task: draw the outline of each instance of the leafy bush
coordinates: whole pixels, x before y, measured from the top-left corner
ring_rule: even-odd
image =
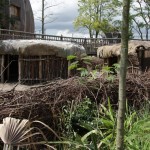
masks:
[[[70,127],[73,135],[64,140],[69,141],[70,146],[65,149],[71,150],[72,149],[82,149],[99,150],[97,149],[107,150],[111,149],[111,150],[115,149],[116,129],[116,112],[112,107],[108,99],[108,105],[107,107],[101,104],[98,106],[92,102],[92,104],[89,98],[87,98],[83,99],[85,100],[75,107],[70,118]],[[128,150],[138,150],[140,149],[144,150],[148,150],[150,146],[150,117],[147,109],[136,111],[128,108],[128,105],[126,108],[127,108],[125,123],[125,149]]]

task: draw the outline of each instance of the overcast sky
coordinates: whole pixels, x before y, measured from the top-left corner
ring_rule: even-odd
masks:
[[[46,0],[48,4],[47,6],[57,5],[50,8],[46,10],[46,14],[52,14],[49,18],[51,19],[47,20],[46,21],[46,22],[54,20],[56,20],[51,23],[49,23],[45,25],[45,34],[58,35],[70,36],[79,37],[87,37],[86,31],[84,29],[79,31],[74,30],[73,23],[74,19],[78,16],[78,6],[77,4],[78,0]],[[35,21],[35,29],[36,33],[41,33],[41,23],[38,19],[38,17],[41,17],[41,12],[42,0],[30,0],[34,15]]]

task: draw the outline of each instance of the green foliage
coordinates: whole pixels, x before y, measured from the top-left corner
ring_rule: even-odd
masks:
[[[73,70],[77,68],[78,66],[79,61],[75,61],[71,63],[68,67],[69,70]]]
[[[113,82],[113,81],[115,78],[117,73],[118,73],[120,66],[119,64],[115,64],[111,67],[107,66],[103,66],[102,70],[100,72],[99,67],[100,66],[95,66],[94,70],[93,68],[92,70],[92,62],[91,64],[92,58],[90,56],[86,56],[79,58],[75,57],[77,56],[71,55],[66,58],[71,61],[69,62],[72,62],[68,67],[69,70],[73,70],[76,69],[79,73],[80,71],[80,76],[83,77],[88,77],[89,80],[95,79],[101,76],[99,75],[101,74],[105,74],[105,79],[109,81]]]
[[[85,77],[89,75],[88,70],[85,68],[77,68],[78,71],[80,71],[80,75],[81,77]]]
[[[116,76],[116,75],[118,72],[120,68],[120,65],[118,64],[113,64],[113,66],[112,67],[106,66],[105,65],[102,69],[102,74],[105,74],[105,78],[109,81],[113,82]]]
[[[80,76],[83,77],[85,77],[89,75],[88,69],[87,71],[87,65],[88,66],[92,65],[91,64],[91,57],[87,56],[86,56],[79,58],[77,56],[71,55],[67,57],[67,61],[68,60],[71,62],[69,66],[68,67],[69,70],[74,70],[75,69],[80,72]],[[86,66],[86,67],[86,68],[82,67],[80,67],[81,65],[79,64],[82,64],[82,66]]]
[[[72,111],[70,119],[70,124],[71,122],[70,128],[72,128],[72,134],[73,134],[72,138],[67,136],[69,138],[65,139],[65,140],[69,142],[69,146],[65,145],[67,150],[76,149],[82,149],[97,150],[101,149],[102,150],[107,150],[111,149],[111,150],[115,149],[116,129],[116,112],[112,107],[109,99],[107,107],[101,104],[98,107],[96,103],[91,102],[89,98],[85,98],[79,105],[75,106],[74,111]],[[127,109],[125,117],[125,124],[124,122],[125,130],[125,149],[128,150],[140,150],[138,149],[147,150],[150,146],[150,121],[149,110],[147,109],[139,110],[138,112],[134,110],[130,109],[126,106]],[[83,130],[76,130],[75,127],[81,128]],[[82,131],[86,131],[84,135],[82,135]],[[73,123],[77,123],[75,124],[79,126],[73,126]]]
[[[74,55],[71,55],[67,56],[67,59],[68,61],[73,60],[77,58],[78,57]]]
[[[80,0],[78,1],[79,11],[79,16],[75,19],[74,24],[75,28],[80,29],[78,28],[83,27],[87,29],[88,29],[90,37],[93,38],[94,35],[97,38],[98,35],[101,31],[105,33],[106,31],[109,32],[110,32],[115,29],[116,30],[115,26],[112,25],[115,17],[118,13],[118,9],[121,3],[119,0],[111,0],[113,1],[107,0],[100,1],[98,0]]]

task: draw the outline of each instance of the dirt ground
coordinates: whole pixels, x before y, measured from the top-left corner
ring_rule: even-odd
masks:
[[[33,87],[36,87],[34,86],[24,85],[16,83],[3,83],[5,84],[0,84],[0,92],[3,91],[3,92],[8,91],[14,90],[17,91],[24,91],[28,90]],[[35,85],[38,86],[40,85]]]

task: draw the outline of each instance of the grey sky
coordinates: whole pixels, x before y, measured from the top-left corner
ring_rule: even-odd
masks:
[[[46,0],[49,6],[52,5],[59,4],[59,5],[52,7],[49,9],[48,9],[46,13],[49,14],[54,14],[50,17],[51,19],[55,18],[57,19],[53,22],[45,25],[45,34],[56,35],[70,36],[77,37],[89,37],[88,33],[87,35],[87,30],[85,29],[80,30],[80,32],[74,30],[73,23],[74,19],[78,16],[78,4],[77,6],[78,0]],[[30,0],[34,14],[35,22],[35,29],[36,33],[41,33],[41,23],[37,18],[41,16],[41,12],[42,0]],[[137,32],[134,31],[135,37],[136,38],[138,37]],[[135,7],[138,7],[137,3],[135,3]]]
[[[65,36],[78,36],[87,37],[87,34],[84,34],[84,32],[86,33],[83,29],[82,32],[76,31],[74,30],[73,23],[74,19],[78,16],[78,8],[77,4],[78,0],[47,0],[48,4],[48,5],[52,5],[59,4],[56,6],[52,7],[45,12],[48,14],[54,14],[49,17],[52,18],[48,21],[50,21],[54,19],[57,19],[53,22],[45,25],[45,34],[57,35],[61,35],[61,34]],[[35,22],[35,29],[37,33],[40,33],[41,31],[41,23],[38,19],[41,15],[41,1],[43,0],[30,0],[34,14]]]

